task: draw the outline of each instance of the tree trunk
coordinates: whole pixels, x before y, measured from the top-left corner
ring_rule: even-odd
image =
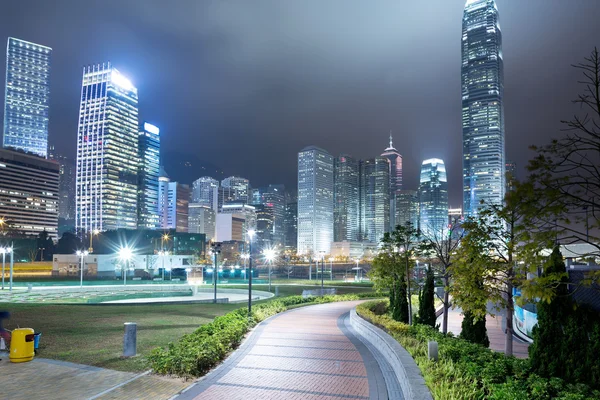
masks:
[[[507,284],[507,301],[505,321],[506,325],[505,338],[505,355],[509,356],[513,356],[513,319],[514,301],[512,293],[513,287],[512,283],[509,281]]]
[[[410,285],[409,264],[409,259],[407,255],[406,260],[406,277],[407,287],[408,307],[408,324],[412,326],[412,307],[411,290]]]
[[[444,284],[445,286],[444,291],[443,310],[442,333],[446,334],[447,333],[448,325],[449,303],[449,280],[448,276],[444,276]]]

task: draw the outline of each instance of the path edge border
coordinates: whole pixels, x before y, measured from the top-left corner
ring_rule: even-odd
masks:
[[[422,400],[433,400],[431,393],[426,384],[419,368],[410,354],[392,337],[384,331],[359,316],[356,312],[356,307],[350,311],[350,323],[354,330],[360,335],[362,339],[367,341],[377,349],[383,356],[393,369],[402,390],[403,395],[407,399]]]

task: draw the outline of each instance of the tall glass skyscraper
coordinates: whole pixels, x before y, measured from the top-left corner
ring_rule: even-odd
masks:
[[[399,225],[406,225],[409,221],[415,229],[419,227],[419,203],[417,190],[401,190],[396,197],[396,223]]]
[[[359,236],[359,184],[360,180],[359,171],[359,161],[352,157],[347,155],[341,155],[334,159],[334,242],[349,241],[357,241]]]
[[[211,177],[206,176],[200,178],[193,182],[192,187],[191,202],[201,204],[210,207],[216,214],[218,211],[218,197],[219,181]]]
[[[505,188],[505,142],[503,96],[503,69],[502,38],[499,23],[499,15],[495,0],[467,0],[464,11],[462,37],[462,115],[463,137],[463,209],[466,216],[476,215],[482,200],[491,204],[501,204],[504,198]]]
[[[224,189],[229,189],[232,197],[232,201],[238,202],[249,203],[250,195],[250,187],[249,180],[241,177],[232,176],[222,180],[221,185]]]
[[[423,234],[430,237],[440,238],[440,235],[447,229],[448,219],[448,188],[446,171],[444,163],[441,159],[434,159],[424,160],[421,167],[419,193],[420,229]]]
[[[385,149],[384,153],[380,156],[387,158],[389,160],[390,178],[389,188],[390,210],[390,227],[392,231],[398,223],[402,223],[395,220],[396,212],[396,198],[402,189],[402,155],[394,148],[392,136],[390,131],[389,143],[389,147]]]
[[[139,159],[138,178],[138,228],[143,229],[157,229],[159,225],[158,207],[159,201],[159,189],[160,161],[160,132],[159,128],[146,122],[143,126],[139,133],[138,150]]]
[[[363,193],[363,200],[362,205],[365,210],[360,212],[364,217],[364,235],[370,242],[377,243],[383,238],[385,232],[388,232],[390,227],[390,208],[389,191],[390,177],[389,160],[385,157],[377,157],[362,162],[361,192]]]
[[[49,98],[50,94],[50,65],[52,48],[10,37],[8,37],[7,49],[5,99],[3,147],[21,150],[46,158],[48,150]]]
[[[80,232],[90,232],[97,229],[101,231],[121,228],[136,229],[137,224],[138,160],[138,102],[137,89],[131,82],[109,63],[84,66],[77,141],[76,202],[76,229]]]
[[[333,195],[334,191],[333,166],[333,157],[326,151],[315,146],[309,146],[300,151],[298,155],[298,189],[297,250],[298,254],[320,257],[322,252],[329,254],[331,244],[333,240]]]

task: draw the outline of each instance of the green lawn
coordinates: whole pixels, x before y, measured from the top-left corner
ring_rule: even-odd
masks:
[[[190,333],[199,326],[210,321],[217,316],[245,305],[235,304],[146,305],[141,306],[129,305],[107,306],[23,304],[0,304],[0,310],[7,310],[11,312],[11,318],[6,324],[6,328],[11,330],[17,327],[30,327],[42,333],[38,357],[43,357],[126,371],[142,371],[148,369],[144,358],[154,347],[167,345],[171,341],[175,341],[186,333]],[[137,348],[139,356],[128,359],[121,359],[124,328],[124,322],[136,322],[138,326]]]

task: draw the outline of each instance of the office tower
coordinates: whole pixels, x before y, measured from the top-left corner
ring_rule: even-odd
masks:
[[[137,90],[130,81],[108,63],[84,67],[78,128],[77,149],[76,208],[76,229],[81,233],[86,232],[112,230],[120,228],[137,229],[138,155],[138,101]]]
[[[463,137],[463,209],[466,216],[476,215],[482,200],[490,204],[502,204],[505,190],[505,135],[504,128],[502,35],[500,30],[498,10],[494,0],[467,0],[464,11],[462,37],[462,115]]]
[[[363,161],[362,166],[363,171],[362,182],[364,197],[363,210],[364,220],[364,235],[368,241],[378,243],[383,237],[385,232],[388,232],[390,228],[390,210],[389,189],[390,177],[389,160],[385,157],[378,157]]]
[[[402,188],[402,157],[398,151],[393,146],[392,135],[390,131],[389,146],[381,156],[387,158],[389,161],[390,179],[389,188],[390,210],[390,227],[392,231],[397,224],[395,219],[396,213],[396,197]]]
[[[396,216],[395,220],[397,225],[406,225],[409,221],[415,229],[419,227],[419,200],[417,190],[400,190],[396,196]]]
[[[238,203],[223,204],[219,214],[234,214],[242,216],[244,218],[243,237],[247,239],[247,232],[251,230],[256,230],[256,226],[257,220],[255,207],[244,203],[243,201]]]
[[[198,203],[189,203],[188,230],[189,233],[202,233],[206,235],[206,240],[213,240],[215,237],[216,214],[212,208],[206,205]]]
[[[170,181],[167,176],[161,175],[159,179],[158,201],[159,205],[158,211],[159,223],[159,227],[164,230],[173,229],[177,232],[188,232],[189,206],[190,190],[189,186],[175,182]]]
[[[284,225],[285,235],[285,246],[286,250],[296,250],[297,242],[297,216],[298,211],[297,202],[288,202],[285,207]]]
[[[242,204],[246,204],[246,202],[242,200],[236,201],[235,191],[233,188],[220,186],[218,188],[217,205],[217,209],[220,213],[224,204],[236,204],[240,205]]]
[[[160,168],[160,132],[159,128],[146,122],[139,133],[138,148],[139,163],[138,170],[138,228],[143,229],[157,229],[159,226],[159,220],[157,212],[158,206],[158,192]]]
[[[250,194],[250,188],[249,181],[244,178],[232,176],[222,180],[221,185],[224,188],[230,189],[231,193],[232,201],[248,203]]]
[[[57,161],[60,167],[59,176],[58,205],[58,218],[70,222],[74,227],[75,217],[75,183],[76,175],[75,160],[58,153],[53,146],[49,146],[48,158]]]
[[[298,153],[298,185],[297,250],[298,254],[318,257],[323,253],[328,254],[333,240],[333,157],[326,151],[313,145],[305,148]]]
[[[262,194],[262,202],[261,204],[270,209],[273,215],[272,238],[272,245],[283,245],[285,240],[285,231],[284,227],[285,211],[285,189],[284,185],[269,184],[264,190]]]
[[[419,194],[420,222],[420,230],[427,237],[439,239],[444,232],[447,232],[448,216],[448,188],[446,172],[444,162],[440,159],[432,159],[424,160],[421,167]]]
[[[191,198],[192,202],[205,205],[213,209],[214,212],[217,213],[219,208],[218,207],[218,196],[219,182],[211,177],[206,176],[200,178],[193,182],[192,187],[192,193]]]
[[[348,155],[341,155],[334,159],[334,242],[349,241],[357,241],[359,237],[359,191],[360,181],[358,160]]]
[[[247,240],[246,223],[244,215],[231,213],[218,213],[216,216],[216,229],[215,240],[218,242],[224,242],[235,241],[242,242]]]
[[[514,189],[514,185],[512,181],[512,180],[516,180],[518,179],[517,172],[517,166],[515,162],[507,160],[505,164],[506,186],[506,194]]]
[[[56,239],[58,225],[59,175],[60,167],[57,161],[46,160],[37,156],[0,148],[0,216],[4,221],[3,230],[9,234],[36,236],[45,230],[51,238]]]
[[[274,237],[274,221],[275,223],[274,209],[264,204],[255,205],[256,211],[256,242],[259,248],[267,248],[275,246]]]
[[[52,48],[10,37],[8,37],[7,48],[4,122],[3,147],[20,150],[46,158],[48,149],[49,100],[50,92],[50,65]]]

